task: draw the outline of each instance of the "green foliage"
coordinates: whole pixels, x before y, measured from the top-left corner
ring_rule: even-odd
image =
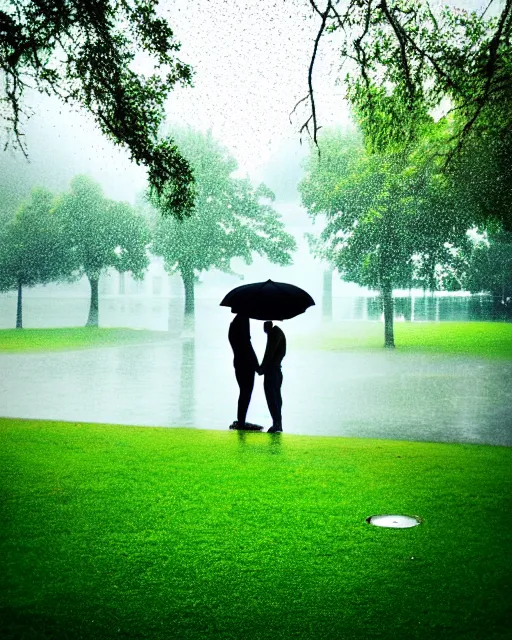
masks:
[[[512,1],[503,2],[498,18],[462,9],[411,0],[384,0],[376,4],[369,0],[350,0],[340,9],[334,1],[327,4],[327,31],[337,31],[343,39],[340,53],[343,59],[351,61],[351,68],[345,79],[349,98],[358,122],[364,132],[366,148],[372,152],[391,152],[406,148],[421,139],[433,109],[449,106],[455,114],[455,128],[443,152],[449,157],[462,150],[472,136],[489,136],[497,140],[510,131],[512,91],[512,51],[510,41],[512,22]]]
[[[157,140],[159,128],[165,115],[164,103],[169,93],[176,84],[190,86],[192,74],[190,67],[179,60],[177,54],[180,48],[168,23],[156,14],[157,0],[98,0],[94,2],[83,2],[79,0],[49,0],[45,2],[14,0],[0,9],[0,67],[4,76],[2,93],[7,129],[22,148],[20,122],[23,115],[23,94],[28,82],[41,92],[57,96],[66,103],[77,104],[90,112],[103,133],[115,143],[128,148],[134,161],[148,167],[150,182],[156,194],[170,205],[177,216],[193,206],[193,180],[190,169],[175,145]],[[142,54],[150,61],[154,73],[147,76],[133,70],[137,54]]]
[[[389,283],[392,288],[417,286],[422,280],[427,288],[437,288],[436,267],[440,264],[450,265],[458,254],[455,248],[466,242],[467,216],[450,195],[447,179],[440,173],[438,163],[425,160],[424,149],[417,147],[414,154],[397,153],[371,154],[365,152],[360,136],[352,133],[344,135],[336,131],[327,131],[320,139],[321,156],[313,149],[307,165],[308,172],[300,186],[302,201],[312,217],[323,212],[326,216],[326,224],[319,240],[313,242],[315,251],[332,262],[344,279],[379,290]]]
[[[232,258],[242,258],[247,264],[251,263],[253,252],[266,256],[271,262],[283,265],[291,264],[291,252],[295,250],[295,239],[284,230],[284,226],[278,213],[265,201],[273,200],[273,194],[262,184],[255,190],[248,179],[232,177],[237,167],[235,160],[223,146],[213,139],[210,133],[204,134],[189,129],[175,131],[172,135],[193,170],[195,179],[195,206],[193,214],[182,221],[176,220],[171,211],[158,200],[152,200],[161,214],[156,224],[152,253],[164,257],[166,271],[191,275],[214,268],[230,273]]]
[[[5,230],[5,226],[14,218],[18,208],[22,205],[23,200],[27,198],[28,193],[24,193],[23,189],[19,188],[20,184],[12,184],[9,182],[4,182],[0,186],[0,234]]]
[[[498,137],[490,135],[470,135],[464,149],[450,165],[448,175],[454,196],[464,203],[466,208],[470,211],[475,224],[487,228],[501,228],[512,233],[512,132],[508,131]]]
[[[413,100],[404,98],[400,91],[390,95],[386,89],[365,79],[363,83],[360,79],[352,80],[348,74],[346,79],[348,86],[347,95],[357,122],[363,131],[366,147],[370,153],[378,152],[399,152],[409,145],[414,144],[421,137],[423,129],[429,120],[427,110],[417,97]]]
[[[72,181],[69,191],[61,195],[56,208],[56,213],[59,218],[73,257],[73,271],[86,275],[91,279],[98,279],[101,273],[109,267],[114,268],[121,272],[131,271],[135,279],[141,279],[149,261],[146,248],[150,240],[149,231],[143,218],[126,202],[114,202],[104,197],[100,186],[87,176],[76,176]]]
[[[0,248],[0,290],[4,291],[21,287],[31,286],[65,278],[70,273],[71,257],[68,244],[61,231],[59,221],[54,211],[55,199],[51,192],[42,188],[32,189],[30,199],[22,204],[16,215],[3,230]]]
[[[194,175],[189,164],[181,154],[181,152],[171,139],[165,139],[154,146],[149,157],[148,166],[148,174],[149,188],[153,201],[157,203],[164,216],[174,216],[178,221],[190,215],[194,207],[195,195]]]
[[[475,293],[487,292],[492,295],[497,307],[502,306],[503,310],[512,308],[512,233],[498,232],[489,235],[488,240],[477,243],[472,252],[469,262],[465,286],[470,291]]]

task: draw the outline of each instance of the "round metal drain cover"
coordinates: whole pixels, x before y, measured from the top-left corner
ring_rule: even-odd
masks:
[[[415,517],[400,515],[375,515],[367,518],[366,521],[370,524],[381,527],[394,528],[410,528],[418,525],[422,522],[419,518]]]

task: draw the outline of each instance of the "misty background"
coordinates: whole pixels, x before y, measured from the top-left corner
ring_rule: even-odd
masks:
[[[308,115],[304,103],[292,114],[295,104],[307,94],[307,71],[318,24],[306,0],[266,3],[257,0],[214,2],[204,0],[192,3],[184,1],[161,3],[161,14],[168,18],[182,44],[181,59],[192,64],[195,72],[193,88],[174,90],[167,103],[168,124],[189,125],[212,134],[233,153],[238,162],[238,176],[248,176],[255,185],[263,181],[276,195],[274,206],[283,217],[287,230],[295,236],[298,246],[292,267],[279,267],[257,256],[251,266],[234,259],[231,267],[242,278],[216,271],[202,273],[196,291],[196,319],[233,287],[246,282],[270,279],[294,283],[308,290],[318,305],[293,323],[293,331],[314,326],[321,321],[324,279],[331,281],[327,266],[311,256],[303,234],[318,231],[301,206],[297,186],[303,175],[302,164],[309,150],[308,134],[298,132]],[[90,116],[51,97],[27,91],[24,102],[31,117],[25,122],[24,136],[30,159],[11,149],[0,154],[0,185],[6,195],[4,209],[28,196],[32,186],[44,186],[56,192],[66,190],[73,176],[86,173],[101,184],[106,197],[135,204],[147,186],[145,169],[130,162],[128,152],[115,147],[99,133]],[[183,314],[183,285],[178,275],[167,276],[159,258],[154,258],[142,284],[132,280],[130,275],[110,271],[100,279],[100,326],[127,326],[165,330],[174,326],[177,330]],[[85,278],[73,284],[54,283],[25,289],[25,327],[83,325],[86,316],[89,285]],[[316,62],[314,81],[319,123],[323,126],[353,127],[342,85],[336,82],[348,69],[340,69],[336,47],[325,37]],[[375,297],[376,293],[342,281],[336,271],[332,279],[332,318],[337,319],[379,319],[370,305],[354,298]],[[16,291],[0,294],[0,328],[13,327]],[[430,319],[439,319],[447,303],[436,303],[429,311]],[[449,3],[467,8],[482,8],[482,2]],[[83,299],[83,306],[70,304],[71,298]],[[142,56],[136,62],[144,72],[146,62]],[[467,309],[461,305],[459,314],[463,320]],[[143,305],[141,300],[150,300],[152,306]],[[218,312],[227,318],[226,309]]]

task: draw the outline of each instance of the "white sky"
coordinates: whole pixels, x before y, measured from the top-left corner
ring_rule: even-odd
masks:
[[[169,99],[169,118],[178,122],[186,122],[203,129],[212,128],[214,134],[233,150],[242,170],[252,173],[269,159],[282,143],[283,139],[299,137],[298,131],[307,118],[305,107],[300,106],[290,120],[290,114],[297,102],[307,94],[308,67],[318,24],[318,17],[312,18],[308,0],[234,0],[230,1],[202,0],[193,3],[182,0],[168,14],[183,44],[181,56],[195,67],[194,90],[177,90]],[[327,73],[330,64],[338,62],[333,48],[324,45],[322,51],[331,54],[331,61],[323,55],[318,60],[314,82],[319,118],[324,125],[348,122],[348,111],[341,87],[335,87],[334,76]]]

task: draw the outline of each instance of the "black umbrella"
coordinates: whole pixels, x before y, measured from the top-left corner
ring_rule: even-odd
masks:
[[[257,320],[283,320],[292,318],[302,313],[309,307],[315,304],[311,296],[304,290],[294,285],[285,283],[275,282],[269,279],[265,282],[254,283],[240,286],[232,290],[225,296],[220,305],[231,307],[232,313],[240,313]]]

